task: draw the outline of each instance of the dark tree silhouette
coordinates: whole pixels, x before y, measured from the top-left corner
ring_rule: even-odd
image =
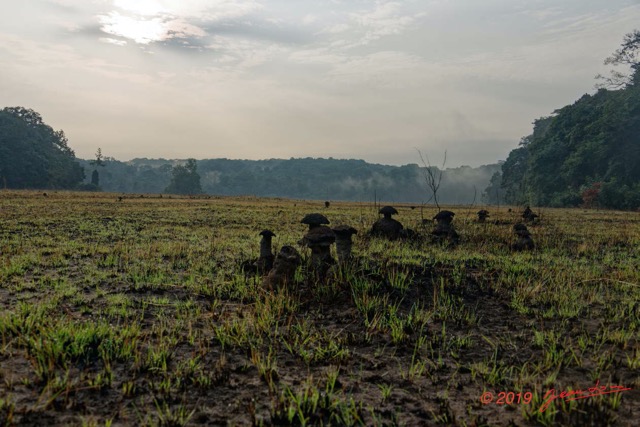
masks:
[[[62,130],[56,131],[44,122],[38,112],[22,107],[6,107],[0,111],[0,180],[6,188],[73,188],[84,179],[84,170],[76,160],[73,150],[68,146],[68,140]]]
[[[89,162],[90,164],[94,166],[94,170],[92,173],[91,182],[98,190],[99,184],[99,174],[97,168],[99,167],[103,167],[107,164],[104,161],[104,156],[102,155],[101,148],[98,149],[95,155],[96,159]]]
[[[197,172],[197,164],[195,159],[188,159],[185,165],[178,165],[172,168],[172,177],[171,182],[165,190],[165,193],[180,194],[187,194],[191,195],[201,193],[202,191],[200,180],[200,176]]]

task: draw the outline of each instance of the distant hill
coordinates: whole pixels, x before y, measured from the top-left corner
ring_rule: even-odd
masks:
[[[393,166],[367,163],[363,160],[349,160],[314,158],[290,158],[292,159],[247,160],[209,159],[197,161],[197,171],[201,178],[201,186],[205,193],[215,195],[253,195],[261,197],[278,197],[323,200],[371,201],[375,196],[379,201],[419,203],[427,201],[432,197],[423,177],[424,169],[415,164]],[[172,166],[184,164],[187,160],[139,159],[123,162],[107,158],[104,167],[99,168],[100,186],[104,191],[134,193],[162,193],[170,183]],[[500,169],[499,163],[473,168],[466,166],[444,170],[441,186],[438,193],[440,203],[457,204],[481,203],[481,191],[488,186],[491,176]],[[88,174],[94,168],[85,160],[80,160]]]

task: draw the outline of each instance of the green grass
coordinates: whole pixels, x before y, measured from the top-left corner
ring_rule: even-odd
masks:
[[[508,248],[514,237],[511,225],[519,220],[516,210],[490,208],[492,217],[506,225],[475,223],[475,207],[447,207],[457,213],[454,223],[462,241],[455,249],[433,243],[421,217],[433,217],[435,208],[413,209],[399,205],[397,219],[419,232],[419,240],[408,242],[371,239],[365,233],[378,216],[369,204],[332,202],[329,210],[320,202],[249,198],[128,196],[120,203],[115,194],[52,192],[13,192],[0,190],[0,425],[327,425],[419,425],[578,425],[594,420],[599,425],[627,425],[640,410],[640,285],[640,213],[586,210],[543,210],[541,224],[529,227],[538,248],[534,252],[512,253]],[[307,231],[299,221],[306,213],[321,211],[335,225],[343,223],[356,227],[353,263],[333,269],[326,282],[317,282],[304,266],[297,271],[293,285],[271,291],[263,288],[261,278],[243,274],[240,263],[259,255],[259,232],[267,227],[275,232],[274,250],[286,244],[299,248],[305,262],[310,253],[296,243]],[[546,390],[586,389],[596,384],[626,386],[633,390],[571,402],[557,400],[543,413],[538,411]],[[479,397],[485,392],[533,392],[531,404],[482,404]]]

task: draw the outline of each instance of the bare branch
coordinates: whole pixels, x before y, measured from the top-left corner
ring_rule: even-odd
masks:
[[[630,82],[631,76],[623,73],[616,70],[610,70],[610,76],[604,76],[600,74],[596,75],[595,79],[603,81],[601,83],[597,83],[595,86],[596,89],[605,89],[614,90],[621,89],[627,86]]]
[[[426,155],[423,156],[422,152],[416,148],[416,150],[419,154],[419,156],[424,167],[423,170],[423,176],[427,185],[427,187],[431,190],[432,196],[429,200],[433,199],[439,212],[440,210],[440,206],[438,202],[437,194],[442,180],[443,172],[446,162],[446,151],[445,151],[442,169],[437,168],[432,166],[430,162],[429,157]]]
[[[623,42],[620,48],[615,51],[612,55],[604,60],[604,65],[610,65],[617,66],[621,65],[630,67],[633,73],[623,73],[612,69],[609,77],[597,75],[596,79],[604,81],[595,85],[596,89],[621,89],[633,84],[634,76],[640,66],[640,30],[634,30],[624,36]]]

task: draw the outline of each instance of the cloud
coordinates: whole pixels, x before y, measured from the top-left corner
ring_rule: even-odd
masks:
[[[312,34],[293,24],[275,22],[263,17],[259,18],[255,17],[250,20],[235,20],[209,21],[198,23],[198,26],[212,36],[221,36],[275,43],[286,45],[297,45],[306,44],[312,42],[314,38]]]
[[[402,3],[394,1],[379,1],[374,2],[374,7],[371,9],[352,12],[346,14],[347,22],[335,23],[329,25],[322,30],[323,33],[342,35],[348,35],[348,38],[341,38],[333,41],[332,46],[337,48],[348,49],[356,47],[368,45],[375,41],[387,36],[400,34],[413,24],[416,20],[425,14],[421,13],[416,14],[404,9]]]
[[[262,6],[257,1],[251,0],[193,0],[186,1],[182,0],[113,0],[113,5],[121,10],[143,16],[150,16],[155,17],[163,15],[179,16],[186,18],[196,18],[208,20],[219,20],[243,17],[262,9]]]
[[[341,23],[337,24],[332,24],[326,27],[320,31],[320,33],[337,34],[344,33],[349,30],[351,26],[345,23]]]
[[[207,47],[215,53],[213,60],[222,66],[227,67],[231,67],[238,72],[250,68],[258,66],[270,61],[284,53],[287,49],[277,44],[266,41],[245,39],[227,36],[214,36]]]
[[[352,14],[352,20],[365,30],[365,35],[361,41],[365,44],[384,36],[401,33],[404,29],[414,21],[415,17],[402,12],[401,3],[397,2],[378,2],[373,10],[368,13],[362,14]]]
[[[380,89],[389,88],[404,88],[424,84],[424,77],[429,65],[418,56],[398,51],[382,51],[364,55],[343,57],[342,61],[335,63],[328,73],[328,78],[335,82],[372,86]]]
[[[127,44],[127,41],[123,40],[116,39],[107,37],[102,37],[98,39],[100,40],[99,41],[112,44],[119,46],[123,46]]]
[[[552,6],[550,7],[546,7],[534,9],[527,9],[521,12],[521,15],[531,17],[538,21],[547,21],[552,18],[554,18],[562,14],[563,12],[562,8],[558,6]]]
[[[76,0],[39,0],[42,2],[46,3],[50,6],[56,7],[60,11],[66,12],[70,12],[77,11],[78,1]]]

